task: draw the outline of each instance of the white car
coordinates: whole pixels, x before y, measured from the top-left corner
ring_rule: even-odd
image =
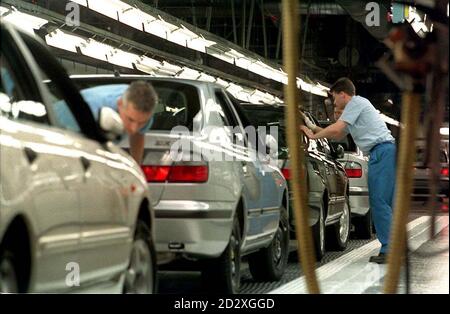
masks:
[[[99,123],[95,122],[88,107],[63,69],[41,41],[6,24],[1,23],[0,143],[0,292],[137,292],[148,293],[154,291],[155,283],[154,217],[145,178],[140,168],[128,154],[108,140],[118,135],[123,127],[116,112],[106,109],[101,111]],[[57,106],[64,106],[72,122],[64,126],[60,124],[54,113]],[[52,80],[51,91],[43,83],[44,79]]]

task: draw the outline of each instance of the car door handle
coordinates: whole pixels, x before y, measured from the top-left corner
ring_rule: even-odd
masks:
[[[38,156],[38,154],[32,149],[28,147],[25,147],[24,150],[25,156],[26,154],[27,159],[31,165],[34,161],[35,161]]]
[[[80,160],[83,167],[84,171],[86,171],[90,168],[91,164],[90,160],[89,160],[85,157],[81,156],[83,157],[80,157]]]

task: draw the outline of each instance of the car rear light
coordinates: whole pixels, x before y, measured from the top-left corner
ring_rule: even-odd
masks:
[[[345,165],[345,170],[348,178],[361,178],[362,176],[362,171],[363,173],[362,167],[359,163],[355,162],[347,162]]]
[[[440,174],[443,176],[447,176],[448,178],[449,174],[449,168],[441,168]]]
[[[206,182],[208,179],[208,166],[204,165],[198,166],[175,166],[171,167],[171,169],[168,180],[170,182],[180,182],[178,183],[195,182],[197,183],[202,182]]]
[[[170,170],[170,166],[147,166],[147,165],[141,167],[145,175],[147,182],[165,182],[167,179]]]
[[[289,168],[283,168],[281,171],[283,175],[286,180],[290,180],[291,178],[291,173]]]
[[[145,175],[147,182],[160,182],[181,183],[195,183],[206,182],[208,179],[208,165],[186,165],[164,166],[159,166],[143,165],[142,169]]]

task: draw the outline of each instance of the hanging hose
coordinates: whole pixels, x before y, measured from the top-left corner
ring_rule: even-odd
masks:
[[[315,271],[315,256],[313,247],[312,236],[308,221],[308,216],[305,161],[302,137],[299,134],[298,130],[300,123],[298,106],[299,102],[298,91],[296,81],[298,66],[298,37],[299,31],[298,2],[290,0],[283,0],[282,4],[283,8],[283,55],[285,70],[288,75],[288,85],[285,85],[286,113],[286,134],[290,154],[292,178],[291,181],[291,187],[294,195],[293,202],[297,241],[299,245],[298,253],[302,268],[304,272],[309,293],[315,294],[320,293]]]
[[[415,142],[420,111],[420,99],[421,95],[410,91],[403,92],[402,107],[402,125],[400,137],[400,148],[398,158],[396,181],[396,190],[393,221],[391,229],[388,257],[388,266],[384,290],[385,293],[396,293],[398,284],[401,265],[405,250],[406,226],[409,210],[411,204],[412,178],[413,172],[411,171],[415,158]]]

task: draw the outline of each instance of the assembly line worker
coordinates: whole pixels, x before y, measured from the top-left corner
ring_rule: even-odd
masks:
[[[137,163],[141,165],[144,149],[144,133],[149,130],[153,121],[152,116],[158,97],[153,87],[150,83],[143,81],[135,81],[130,84],[119,84],[103,85],[85,89],[80,92],[86,102],[89,106],[96,120],[102,107],[109,107],[117,111],[122,121],[126,135],[128,135],[130,146],[130,153]],[[68,106],[59,106],[55,105],[55,110],[57,117],[63,125],[71,125],[71,116],[66,113]]]
[[[309,127],[301,126],[303,130],[309,138],[314,139],[326,138],[335,139],[342,139],[347,133],[351,134],[356,144],[365,155],[369,155],[368,177],[369,199],[377,237],[382,246],[378,256],[372,256],[369,262],[385,263],[393,212],[392,208],[395,185],[396,167],[396,149],[395,140],[380,115],[368,99],[355,95],[355,86],[349,78],[341,78],[329,89],[337,109],[343,108],[342,114],[336,122],[323,129],[314,125],[309,119],[305,119],[305,124]]]

